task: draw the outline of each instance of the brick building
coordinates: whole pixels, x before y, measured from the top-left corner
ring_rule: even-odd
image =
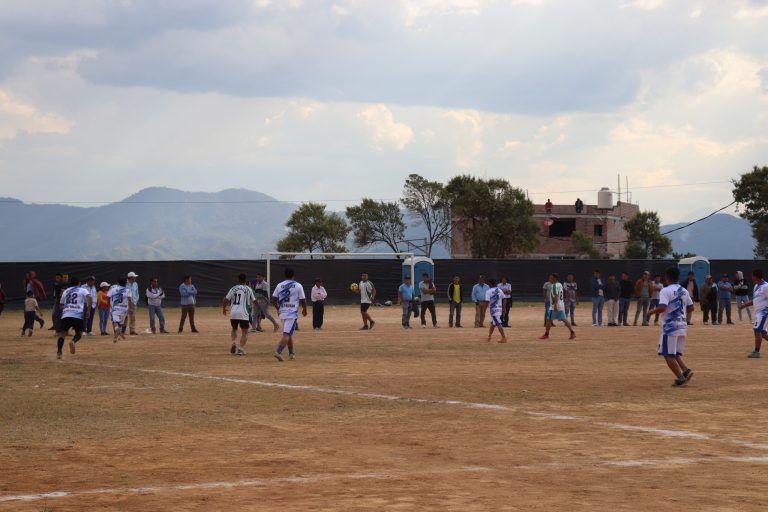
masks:
[[[618,258],[625,250],[625,243],[609,243],[613,242],[623,242],[628,238],[623,223],[635,216],[639,211],[639,205],[620,201],[615,205],[609,200],[610,208],[598,208],[598,205],[590,205],[584,204],[581,213],[577,213],[575,205],[551,205],[549,212],[546,205],[540,204],[534,205],[534,218],[540,227],[539,246],[530,254],[524,256],[534,258],[576,258],[569,251],[571,247],[571,234],[576,231],[592,237],[597,248],[608,258]],[[472,258],[471,249],[463,237],[461,219],[454,219],[451,248],[453,258]]]

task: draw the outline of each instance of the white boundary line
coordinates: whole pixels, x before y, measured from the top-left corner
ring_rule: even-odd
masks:
[[[274,388],[349,396],[366,399],[382,400],[435,405],[445,405],[471,409],[481,409],[522,414],[528,416],[551,420],[584,422],[594,425],[614,430],[651,434],[667,438],[682,438],[734,445],[749,448],[768,451],[768,444],[756,443],[699,432],[599,421],[595,418],[521,409],[505,405],[457,400],[426,399],[411,397],[362,392],[309,385],[289,384],[239,378],[206,375],[168,370],[143,368],[83,362],[78,361],[71,364],[90,366],[188,378],[200,379],[239,384],[246,384]]]

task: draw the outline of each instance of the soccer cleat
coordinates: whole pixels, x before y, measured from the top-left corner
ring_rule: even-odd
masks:
[[[28,337],[31,337],[33,333],[33,331],[34,330],[30,329],[28,331]]]
[[[57,352],[57,360],[61,360],[63,356],[62,352]]]
[[[113,342],[115,345],[118,341],[118,337],[116,334],[113,338]]]
[[[421,328],[424,329],[426,328],[426,324],[421,324]]]
[[[368,325],[364,325],[364,326],[359,329],[359,330],[363,331],[364,330],[369,330],[369,329]]]
[[[506,337],[502,337],[498,342],[499,343],[507,343],[507,341]]]
[[[571,331],[569,338],[569,340],[574,340],[576,338],[576,334],[575,331]]]
[[[43,328],[45,324],[45,320],[43,319],[41,319],[40,322],[40,326],[41,330]]]
[[[690,382],[692,378],[693,374],[693,372],[690,368],[686,368],[683,372],[683,376],[686,380],[686,382]]]
[[[231,345],[230,352],[231,354],[235,354],[237,350],[237,347],[235,343],[232,343]]]
[[[294,353],[290,353],[289,356],[289,360],[295,360],[295,355]]]
[[[71,342],[74,343],[78,342],[81,338],[82,336],[82,332],[77,332],[73,337]],[[73,351],[72,353],[74,353]]]
[[[486,339],[486,342],[490,343],[491,342],[491,338],[489,335]]]
[[[283,362],[284,360],[281,354],[275,351],[274,356],[279,362]]]
[[[130,331],[130,335],[132,336],[136,336],[139,334],[135,331]]]
[[[370,322],[370,330],[373,330],[376,322],[372,320]]]
[[[674,381],[673,386],[678,387],[680,387],[686,385],[687,381],[685,377],[683,376],[681,376]]]
[[[748,358],[760,358],[760,352],[758,351],[752,351],[748,356]]]
[[[25,336],[26,332],[26,329],[21,329],[20,334],[21,337]]]
[[[241,347],[240,346],[237,350],[236,355],[239,356],[244,356],[248,353]]]
[[[545,334],[540,337],[539,336],[539,340],[547,340],[549,339],[549,335],[547,334]]]
[[[71,354],[75,354],[76,350],[75,346],[75,342],[72,340],[69,341],[69,346],[70,352]]]

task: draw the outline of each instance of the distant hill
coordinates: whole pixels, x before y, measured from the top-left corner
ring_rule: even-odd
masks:
[[[275,244],[286,232],[285,223],[297,205],[279,201],[265,194],[243,189],[229,189],[214,193],[183,191],[161,186],[142,190],[119,202],[92,208],[63,205],[46,205],[26,204],[14,198],[0,198],[0,261],[11,262],[36,261],[198,260],[213,259],[260,259],[264,252],[275,250]],[[380,244],[364,250],[354,249],[350,242],[348,250],[362,252],[390,252],[389,248]],[[420,227],[408,227],[405,238],[416,239],[425,237]],[[449,257],[446,248],[438,248],[432,253],[435,258]]]
[[[728,214],[720,213],[682,230],[669,234],[675,252],[684,253],[689,252],[712,259],[754,259],[754,250],[755,243],[749,223],[744,219]],[[661,226],[662,233],[686,224],[679,223]]]

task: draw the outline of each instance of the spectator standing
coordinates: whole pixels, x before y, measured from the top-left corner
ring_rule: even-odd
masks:
[[[551,307],[551,293],[552,283],[548,280],[543,283],[542,289],[544,300],[545,313],[544,318],[544,322],[545,328],[548,324],[549,314]]]
[[[707,274],[705,281],[702,285],[700,295],[700,302],[703,315],[703,324],[707,326],[710,315],[712,324],[717,326],[718,292],[717,286],[713,280],[713,276]]]
[[[91,309],[89,314],[84,322],[85,336],[92,336],[94,335],[92,331],[95,314],[97,305],[95,301],[96,300],[98,291],[95,285],[95,277],[92,275],[87,277],[86,283],[81,286],[87,289],[92,298],[91,305]]]
[[[727,324],[732,325],[733,323],[731,315],[731,302],[733,287],[729,279],[728,274],[723,274],[721,279],[717,284],[719,295],[718,324],[722,324],[723,320],[723,313],[725,313]]]
[[[633,326],[637,326],[638,318],[642,309],[643,316],[642,321],[642,326],[648,326],[648,311],[652,294],[653,294],[653,287],[649,272],[644,270],[642,277],[635,282],[634,294],[637,300],[636,309]]]
[[[485,279],[483,275],[478,276],[478,282],[472,287],[471,298],[475,305],[475,317],[474,328],[480,328],[484,327],[485,316],[488,305],[488,301],[486,299],[486,295],[490,287],[485,283]]]
[[[270,313],[270,286],[268,280],[267,282],[263,273],[256,273],[256,279],[250,283],[252,289],[256,298],[256,302],[252,316],[252,331],[263,332],[261,325],[261,320],[265,318],[269,320],[273,325],[273,332],[278,332],[280,325]],[[296,322],[297,328],[298,330],[298,322]]]
[[[552,213],[553,204],[550,199],[547,199],[546,203],[545,204],[545,210],[548,214]]]
[[[327,297],[327,292],[323,284],[323,279],[317,278],[313,287],[311,290],[311,296],[313,317],[312,320],[313,329],[319,330],[322,329],[324,318],[324,304]]]
[[[158,277],[152,277],[150,281],[150,286],[146,290],[146,294],[149,312],[150,328],[152,334],[156,334],[155,320],[155,316],[157,316],[159,323],[159,327],[160,333],[167,333],[165,326],[165,320],[162,306],[162,302],[165,297],[164,291],[159,285]]]
[[[504,299],[502,317],[502,327],[509,327],[509,312],[512,305],[512,300],[511,295],[512,287],[507,276],[502,276],[500,282],[496,287],[504,293]],[[490,307],[490,301],[489,303],[489,309]]]
[[[616,274],[610,273],[607,281],[604,287],[604,297],[606,301],[607,317],[607,326],[618,326],[617,316],[619,307],[620,293],[620,285],[616,278]]]
[[[41,318],[42,314],[37,301],[34,297],[34,292],[30,290],[26,292],[26,298],[24,304],[24,323],[20,333],[23,337],[28,329],[28,336],[31,337],[33,332],[35,320],[40,322],[40,328],[42,329],[44,325],[44,320]]]
[[[182,333],[187,316],[189,316],[189,323],[191,328],[191,332],[196,333],[198,332],[195,326],[194,319],[196,300],[196,296],[198,292],[192,281],[192,277],[189,275],[185,275],[183,281],[183,283],[179,286],[181,311],[181,318],[179,326],[178,333]]]
[[[661,277],[659,274],[655,274],[653,280],[652,284],[653,292],[651,296],[650,309],[654,309],[658,307],[660,298],[660,293],[664,286],[661,281]],[[654,326],[658,325],[659,313],[656,313],[654,319]],[[650,322],[650,314],[648,320]]]
[[[128,315],[129,333],[131,335],[137,335],[136,326],[136,312],[140,296],[139,295],[139,286],[136,278],[140,276],[134,272],[129,272],[127,275],[127,289],[131,295],[132,301],[129,305]]]
[[[566,314],[570,314],[570,322],[572,326],[576,326],[575,319],[575,308],[578,303],[578,286],[574,279],[574,275],[570,272],[566,277],[566,281],[564,284]]]
[[[742,313],[742,309],[744,309],[748,316],[750,325],[752,322],[752,314],[751,309],[747,306],[742,307],[742,305],[746,304],[750,301],[749,297],[750,287],[744,279],[742,271],[736,271],[733,286],[739,320],[739,323],[743,323]]]
[[[619,319],[618,324],[624,326],[629,326],[628,321],[628,312],[631,299],[634,292],[634,286],[630,279],[629,274],[623,271],[620,286],[619,313]]]
[[[463,296],[463,287],[460,282],[460,276],[454,275],[447,292],[449,304],[449,328],[455,327],[457,328],[461,328],[461,315]],[[455,315],[455,325],[454,322],[454,313]]]
[[[101,282],[99,286],[99,290],[97,293],[97,309],[99,316],[99,323],[100,335],[104,336],[108,334],[107,329],[109,317],[110,305],[110,301],[108,296],[108,292],[110,285],[106,282]]]
[[[414,291],[412,285],[410,276],[405,276],[404,281],[398,288],[398,302],[401,306],[402,310],[402,327],[405,329],[410,329],[410,317],[412,308],[411,307],[414,297]],[[451,309],[451,314],[454,312]]]
[[[686,279],[679,284],[688,290],[689,295],[694,302],[699,302],[699,293],[698,286],[696,282],[694,272],[688,272]],[[691,318],[692,320],[693,309],[687,311],[686,320],[688,325],[692,325]]]
[[[584,205],[583,201],[579,198],[578,197],[575,203],[575,210],[577,214],[579,214],[583,213]]]
[[[592,325],[596,327],[603,325],[602,316],[603,307],[605,299],[604,284],[602,279],[600,270],[595,270],[591,279],[590,288],[591,288],[592,310]]]
[[[431,315],[433,328],[438,328],[437,321],[435,304],[435,300],[436,289],[428,273],[424,273],[423,276],[422,282],[419,283],[419,289],[421,301],[421,312],[420,316],[422,329],[426,327],[426,311],[429,310]]]

